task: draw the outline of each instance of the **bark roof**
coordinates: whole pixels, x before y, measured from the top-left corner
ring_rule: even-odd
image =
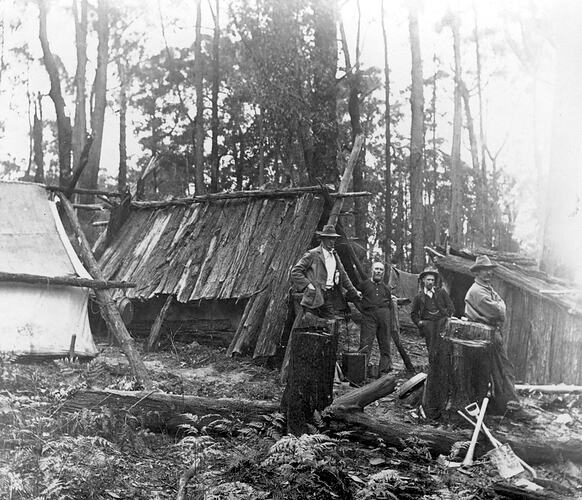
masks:
[[[293,196],[274,197],[267,194],[263,197],[211,200],[202,203],[133,208],[100,258],[100,264],[106,279],[133,282],[137,287],[123,292],[130,298],[145,300],[159,294],[172,294],[181,302],[203,299],[233,299],[246,298],[261,291],[272,281],[288,286],[288,271],[308,245],[320,219],[324,205],[324,197],[317,193],[298,193]]]
[[[438,268],[474,277],[474,273],[470,269],[478,255],[486,253],[497,266],[494,270],[495,275],[500,279],[520,289],[526,293],[535,295],[562,306],[571,313],[582,315],[582,290],[579,285],[574,290],[574,285],[540,271],[531,264],[536,262],[533,259],[516,254],[492,251],[485,249],[478,250],[474,253],[453,251],[459,255],[443,255],[429,249],[435,263]]]

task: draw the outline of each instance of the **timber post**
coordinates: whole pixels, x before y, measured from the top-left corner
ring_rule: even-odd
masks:
[[[127,330],[119,312],[108,290],[102,290],[96,289],[95,293],[104,319],[110,332],[114,334],[128,360],[134,376],[139,383],[147,389],[152,387],[152,383],[147,373],[147,369],[136,349],[134,341]],[[91,251],[90,246],[75,213],[72,205],[65,195],[60,193],[59,196],[63,209],[77,238],[83,263],[92,276],[98,280],[105,281],[103,274]]]

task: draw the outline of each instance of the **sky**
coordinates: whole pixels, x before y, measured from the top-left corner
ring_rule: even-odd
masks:
[[[545,43],[539,48],[533,47],[538,62],[535,102],[533,93],[534,80],[520,60],[508,40],[522,38],[519,25],[512,20],[522,18],[526,38],[529,42],[552,36],[557,26],[541,26],[530,21],[532,13],[541,12],[540,18],[552,20],[555,3],[548,0],[487,0],[463,1],[427,0],[421,3],[419,20],[424,77],[428,79],[435,70],[434,55],[440,60],[438,68],[452,74],[452,36],[449,28],[440,26],[443,17],[449,8],[460,14],[463,68],[468,86],[474,88],[475,62],[474,44],[472,37],[475,8],[481,34],[484,83],[484,118],[487,143],[493,154],[500,149],[497,166],[517,180],[513,193],[517,209],[515,234],[527,251],[534,254],[539,251],[540,223],[536,218],[536,212],[542,202],[536,190],[537,178],[534,166],[534,121],[537,125],[537,145],[545,172],[549,169],[555,86],[555,58],[552,43]],[[49,84],[44,67],[34,62],[28,71],[22,63],[17,72],[4,71],[0,83],[0,114],[6,126],[0,135],[0,159],[12,158],[25,168],[28,160],[28,125],[26,99],[22,80],[28,79],[31,91],[48,93]],[[171,0],[125,0],[151,21],[152,26],[143,42],[149,50],[158,51],[163,47],[159,18],[160,11],[165,21],[169,45],[191,45],[194,35],[194,2]],[[385,0],[385,5],[393,99],[404,102],[403,109],[408,112],[407,89],[410,84],[410,55],[407,2],[403,0]],[[16,0],[1,0],[0,13],[5,20],[19,18],[22,24],[15,30],[6,29],[6,49],[27,41],[35,58],[41,57],[35,3]],[[63,9],[70,5],[70,0],[53,0],[48,29],[52,51],[61,57],[70,74],[75,74],[74,29],[71,15]],[[380,17],[380,0],[360,0],[361,16],[361,50],[363,67],[372,65],[382,68],[384,56]],[[117,115],[109,110],[106,120],[102,167],[113,173],[117,165]],[[438,134],[448,141],[452,133],[452,85],[445,80],[439,88],[440,118]],[[354,53],[358,13],[356,0],[343,0],[341,11],[351,48]],[[54,116],[52,104],[47,97],[44,101],[45,119]],[[133,162],[138,151],[137,138],[129,136],[129,151],[134,153]],[[468,139],[464,133],[463,157],[470,164]],[[203,28],[210,31],[211,23],[206,1]],[[109,92],[115,92],[115,79],[112,73],[109,80]],[[94,60],[89,60],[88,80],[94,73]],[[477,120],[477,99],[472,97],[473,115]],[[401,134],[408,135],[406,118],[401,125]],[[574,176],[572,185],[582,186],[582,178]],[[95,53],[95,42],[91,41],[88,50],[90,56]],[[227,10],[229,1],[222,0],[223,12]],[[580,192],[566,195],[582,198],[582,187]]]

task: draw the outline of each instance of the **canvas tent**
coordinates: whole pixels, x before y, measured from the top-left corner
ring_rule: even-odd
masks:
[[[11,281],[0,281],[0,352],[29,356],[59,356],[68,354],[72,336],[76,335],[75,352],[77,356],[94,356],[97,352],[89,326],[87,309],[89,289],[60,285],[18,283]],[[49,277],[70,277],[91,278],[80,262],[69,241],[58,215],[55,204],[49,200],[45,187],[37,184],[13,182],[0,182],[0,272]]]

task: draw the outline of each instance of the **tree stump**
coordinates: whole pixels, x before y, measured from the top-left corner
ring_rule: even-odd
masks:
[[[453,318],[445,324],[443,332],[436,338],[435,345],[431,350],[428,373],[423,400],[423,405],[426,415],[433,419],[456,417],[456,411],[474,402],[481,403],[487,392],[491,374],[490,351],[494,328],[483,324],[459,320]]]
[[[331,404],[333,397],[333,386],[335,370],[337,343],[337,322],[333,333],[295,331],[290,355],[287,385],[282,398],[281,409],[287,416],[287,432],[298,436],[308,431],[307,424],[313,422],[313,414],[315,410],[322,410]]]

